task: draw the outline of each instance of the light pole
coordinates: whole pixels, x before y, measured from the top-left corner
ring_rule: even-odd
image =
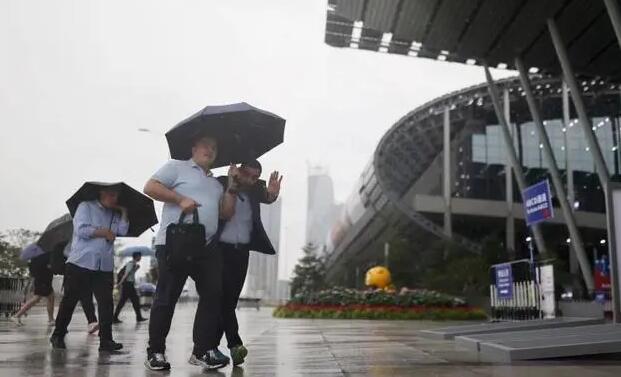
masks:
[[[527,242],[530,255],[530,259],[531,265],[534,261],[534,249],[531,236],[529,236],[525,238],[526,242]]]

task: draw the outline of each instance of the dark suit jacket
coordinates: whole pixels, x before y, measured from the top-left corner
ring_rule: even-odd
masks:
[[[262,180],[259,180],[256,185],[246,192],[250,200],[252,213],[253,225],[252,234],[251,232],[250,250],[256,251],[262,253],[272,255],[277,254],[265,230],[261,220],[260,211],[260,204],[262,203],[269,204],[273,202],[268,199],[267,195],[266,182]],[[228,176],[221,176],[217,178],[226,191]],[[226,222],[225,220],[221,220],[219,224],[218,234],[220,234],[222,231]]]

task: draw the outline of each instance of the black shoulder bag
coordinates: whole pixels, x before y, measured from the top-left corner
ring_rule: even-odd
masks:
[[[165,254],[167,265],[173,270],[184,269],[191,265],[194,259],[205,250],[206,236],[205,227],[199,223],[198,211],[194,208],[193,215],[193,223],[184,223],[185,213],[181,213],[178,223],[172,223],[167,227],[166,234]]]

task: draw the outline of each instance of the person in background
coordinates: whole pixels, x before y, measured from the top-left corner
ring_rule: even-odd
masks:
[[[54,325],[54,293],[52,285],[53,274],[50,268],[50,253],[41,251],[43,253],[29,260],[28,268],[30,275],[34,281],[34,293],[33,297],[26,301],[15,315],[11,317],[11,321],[19,327],[24,325],[20,318],[25,314],[43,298],[46,298],[47,302],[48,325]],[[38,247],[35,243],[27,247]]]
[[[122,276],[120,275],[118,282],[115,286],[120,287],[121,294],[113,318],[113,323],[123,323],[118,317],[123,307],[128,299],[130,300],[136,315],[136,322],[142,322],[148,320],[141,315],[139,299],[135,287],[135,273],[140,267],[139,263],[141,259],[141,252],[135,252],[132,254],[132,258],[122,269]]]

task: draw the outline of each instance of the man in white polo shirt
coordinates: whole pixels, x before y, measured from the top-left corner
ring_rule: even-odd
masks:
[[[217,368],[228,364],[229,358],[217,351],[219,322],[222,288],[222,255],[214,239],[218,228],[218,219],[229,219],[234,213],[236,197],[234,193],[229,193],[213,176],[210,169],[217,155],[217,144],[214,138],[207,136],[197,136],[192,146],[192,158],[188,160],[170,160],[152,176],[145,186],[144,192],[156,200],[164,202],[159,231],[155,240],[155,246],[159,269],[159,277],[150,316],[149,331],[149,341],[145,366],[151,370],[167,370],[171,368],[165,356],[165,340],[169,332],[176,303],[180,295],[188,276],[195,281],[199,299],[193,330],[194,347],[189,363],[209,368]],[[171,270],[167,264],[165,256],[166,232],[168,225],[177,222],[182,212],[190,214],[197,209],[199,221],[204,227],[206,237],[204,249],[197,252],[204,255],[195,260],[187,271]],[[232,166],[228,173],[232,177],[236,174],[236,168]],[[230,182],[234,186],[234,181],[231,177]]]

